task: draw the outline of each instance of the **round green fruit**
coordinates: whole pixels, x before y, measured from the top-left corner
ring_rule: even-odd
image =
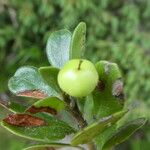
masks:
[[[82,97],[86,96],[92,92],[95,88],[98,82],[98,75],[97,71],[95,67],[90,61],[83,59],[73,59],[68,62],[63,66],[58,75],[58,83],[61,89],[68,94],[75,97]]]

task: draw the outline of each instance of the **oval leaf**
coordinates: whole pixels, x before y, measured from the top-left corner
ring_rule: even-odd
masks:
[[[40,75],[37,68],[33,67],[29,67],[25,66],[18,69],[12,78],[10,79],[8,84],[9,90],[18,96],[32,97],[35,98],[39,99],[44,98],[48,96],[55,95],[59,95],[56,92],[56,91],[46,84]]]
[[[71,145],[75,146],[79,144],[82,144],[90,142],[93,138],[100,134],[100,133],[106,129],[112,124],[118,121],[127,111],[120,111],[122,112],[118,112],[112,115],[105,117],[94,123],[88,126],[81,131],[80,131],[76,134],[74,136],[71,142]]]
[[[69,59],[69,50],[71,38],[71,32],[65,29],[63,30],[61,30],[53,32],[50,36],[47,42],[46,51],[48,59],[52,66],[59,68],[61,68]]]
[[[109,138],[106,143],[105,143],[103,148],[106,149],[108,149],[115,145],[117,145],[121,143],[131,136],[131,135],[145,124],[146,120],[145,118],[141,118],[134,120],[115,130],[117,131],[113,133]]]
[[[59,71],[59,69],[54,67],[40,67],[39,70],[39,72],[43,78],[47,83],[49,85],[58,92],[60,92],[60,88],[59,88],[57,80],[57,76]]]
[[[86,31],[86,24],[84,22],[80,22],[76,28],[75,29],[73,33],[71,41],[70,54],[70,59],[82,58],[84,54],[85,49],[85,45]]]
[[[123,107],[124,101],[123,97],[122,99],[121,97],[123,90],[123,83],[121,80],[121,73],[119,68],[117,64],[106,61],[100,61],[96,64],[96,68],[99,75],[99,82],[97,87],[93,93],[94,109],[93,108],[94,115],[96,118],[103,117],[107,116],[118,111],[121,111]]]
[[[3,121],[1,123],[2,126],[14,134],[15,134],[19,136],[34,140],[46,142],[51,142],[62,139],[67,135],[68,135],[75,132],[74,129],[64,122],[59,120],[52,117],[47,114],[44,114],[40,113],[34,116],[41,118],[39,119],[43,119],[46,123],[46,125],[45,126],[33,127],[21,127],[9,124]]]
[[[61,144],[42,144],[31,146],[27,148],[23,149],[24,150],[43,150],[45,148],[46,149],[50,148],[48,149],[57,150],[71,150],[69,149],[74,150],[85,150],[83,148],[79,147],[74,147],[68,144],[63,144],[59,143]]]
[[[66,107],[65,106],[64,102],[59,99],[55,97],[50,97],[43,99],[36,102],[29,108],[28,109],[27,111],[31,113],[45,112],[50,113],[54,115],[56,115],[58,111],[62,110]]]

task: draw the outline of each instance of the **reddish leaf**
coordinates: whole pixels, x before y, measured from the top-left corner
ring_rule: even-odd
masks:
[[[8,117],[7,117],[4,119],[2,120],[5,122],[12,125],[25,127],[26,125],[26,127],[33,126],[41,126],[46,125],[45,121],[43,119],[33,116],[26,114],[9,114]]]
[[[53,115],[56,115],[57,113],[56,109],[48,107],[44,107],[36,108],[35,106],[31,106],[28,110],[27,108],[27,111],[34,114],[35,113],[41,112],[45,112],[49,113]]]
[[[29,90],[27,91],[25,91],[17,93],[17,96],[22,96],[29,97],[33,97],[38,99],[42,99],[48,96],[43,92],[39,90],[30,90],[32,91]]]

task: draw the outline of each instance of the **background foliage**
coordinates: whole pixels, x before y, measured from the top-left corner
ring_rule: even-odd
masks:
[[[45,46],[49,35],[55,30],[61,29],[65,27],[72,31],[79,21],[85,21],[87,24],[87,34],[86,57],[95,62],[104,59],[118,63],[124,76],[126,100],[126,106],[133,109],[134,115],[130,116],[130,120],[138,115],[150,118],[150,112],[148,109],[150,106],[150,68],[149,70],[150,62],[150,1],[148,0],[91,0],[47,0],[28,0],[24,1],[12,0],[1,0],[0,3],[0,78],[0,89],[1,97],[5,94],[9,95],[7,84],[8,79],[15,71],[19,67],[23,65],[33,65],[37,67],[48,65],[45,53]],[[140,145],[148,145],[148,141],[150,141],[150,137],[148,133],[148,124],[145,128],[135,135],[135,138],[122,145],[122,147],[135,150],[141,150]],[[12,146],[7,149],[9,150],[13,150],[17,149]],[[5,142],[0,142],[0,146]],[[22,145],[18,145],[19,149]],[[130,101],[130,106],[127,105]],[[12,142],[11,138],[10,142]]]

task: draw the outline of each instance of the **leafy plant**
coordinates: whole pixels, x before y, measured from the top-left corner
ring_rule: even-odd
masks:
[[[57,76],[62,67],[66,63],[71,59],[74,58],[82,60],[83,56],[83,52],[85,49],[86,26],[84,22],[81,22],[75,29],[72,35],[67,29],[57,31],[51,34],[47,42],[46,50],[48,59],[52,66],[37,68],[29,66],[25,66],[18,69],[14,75],[9,81],[8,85],[11,92],[18,96],[29,97],[37,99],[37,101],[31,105],[26,106],[22,106],[18,104],[6,103],[1,101],[1,105],[13,112],[1,121],[2,126],[11,132],[19,136],[37,141],[37,143],[25,149],[44,148],[50,147],[54,149],[67,147],[77,149],[84,149],[83,144],[87,144],[88,149],[103,149],[110,148],[124,141],[134,132],[145,124],[146,120],[145,118],[137,118],[129,122],[127,119],[121,121],[124,117],[124,115],[129,111],[124,109],[124,102],[123,83],[121,74],[117,64],[106,61],[100,61],[95,64],[95,67],[99,76],[99,80],[96,87],[91,93],[84,97],[72,97],[60,89],[57,80]],[[69,141],[62,142],[69,135]],[[91,79],[87,78],[87,82]]]

